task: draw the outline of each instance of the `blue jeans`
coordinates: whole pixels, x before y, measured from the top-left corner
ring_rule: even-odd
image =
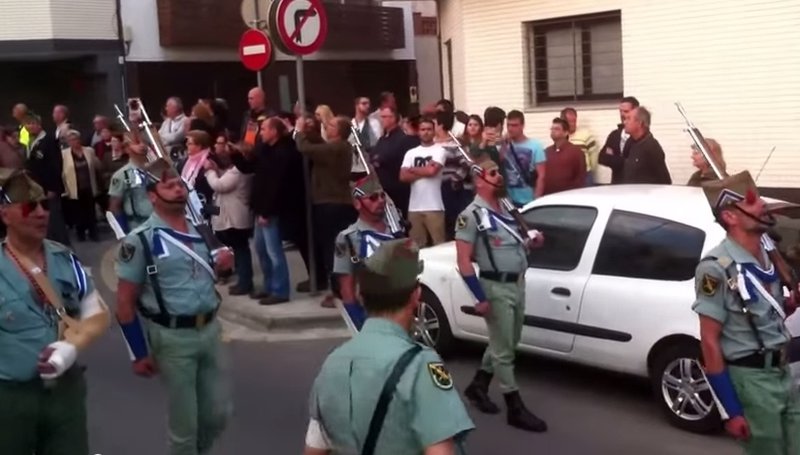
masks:
[[[277,217],[271,217],[267,226],[260,226],[257,222],[254,230],[256,253],[258,257],[258,261],[261,266],[261,271],[264,275],[264,291],[275,297],[289,299],[289,264],[286,260],[286,255],[283,251],[283,245]]]

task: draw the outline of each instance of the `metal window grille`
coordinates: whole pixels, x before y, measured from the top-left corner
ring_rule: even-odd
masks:
[[[528,82],[529,104],[533,106],[555,102],[598,101],[618,100],[623,94],[623,77],[620,11],[530,22],[526,24],[529,69]]]

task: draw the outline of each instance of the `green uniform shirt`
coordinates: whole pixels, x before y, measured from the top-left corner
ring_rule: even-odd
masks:
[[[415,344],[409,335],[397,323],[381,318],[370,318],[356,336],[339,347],[328,356],[313,386],[310,403],[311,417],[319,421],[330,441],[333,453],[359,453],[364,443],[372,416],[384,384],[401,355]],[[375,454],[422,454],[426,447],[450,438],[463,436],[474,426],[437,353],[424,346],[411,362],[398,383],[394,397],[390,404],[375,450]],[[435,372],[444,372],[444,376],[436,376]]]
[[[28,279],[19,270],[7,251],[3,242],[0,260],[0,380],[27,381],[39,376],[37,369],[38,355],[50,344],[57,341],[58,331],[57,324],[58,318],[51,306],[39,302]],[[77,258],[66,246],[45,239],[44,244],[48,278],[56,293],[61,296],[62,303],[70,316],[79,318],[81,301],[95,290],[91,279],[85,272]]]
[[[354,274],[354,264],[351,257],[355,254],[358,258],[363,260],[371,255],[379,245],[388,240],[394,239],[388,227],[382,232],[378,232],[371,226],[359,218],[347,228],[339,233],[335,241],[335,252],[333,268],[333,272],[338,274],[349,275]]]
[[[153,207],[148,197],[142,172],[135,164],[129,162],[112,175],[108,194],[112,197],[118,197],[122,199],[124,213],[131,219],[128,221],[141,222],[148,218],[153,213]]]
[[[196,260],[163,238],[161,233],[160,248],[153,239],[157,229],[169,226],[155,213],[140,226],[132,231],[121,243],[116,264],[116,272],[119,278],[142,286],[139,301],[147,311],[156,313],[160,310],[146,269],[146,259],[142,248],[151,248],[153,259],[157,268],[157,277],[166,309],[170,315],[194,315],[206,313],[215,309],[220,301],[215,288],[215,280]],[[186,244],[200,257],[210,263],[211,257],[208,247],[203,242]],[[144,232],[148,245],[142,245],[137,232]],[[196,230],[190,225],[190,234],[199,237]]]
[[[746,316],[742,311],[743,300],[738,291],[736,264],[758,263],[754,257],[730,238],[726,238],[723,242],[708,253],[708,258],[700,262],[696,268],[695,281],[697,296],[692,309],[699,314],[716,320],[723,324],[720,342],[724,358],[728,360],[735,360],[755,353],[760,347]],[[776,350],[789,341],[790,337],[782,319],[769,302],[756,292],[752,295],[758,299],[747,304],[765,347],[769,350]],[[784,299],[780,282],[776,281],[770,285],[763,285],[779,303],[783,304]],[[766,252],[762,252],[765,264],[770,265]],[[709,257],[718,258],[714,260]]]
[[[516,231],[516,222],[504,208],[500,214],[493,211],[485,200],[477,195],[474,200],[459,216],[456,221],[455,239],[460,240],[473,244],[473,258],[481,270],[514,273],[521,273],[525,271],[528,265],[525,247]],[[485,231],[492,252],[487,251],[485,242],[481,237],[485,234],[479,231],[479,227],[483,229],[483,224],[487,224]],[[489,254],[493,255],[497,270],[493,270]],[[480,225],[476,217],[476,213],[482,221]]]

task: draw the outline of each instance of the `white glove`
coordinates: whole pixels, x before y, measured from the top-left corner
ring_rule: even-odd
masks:
[[[72,367],[76,360],[77,356],[77,350],[75,346],[64,341],[57,341],[47,346],[54,349],[47,362],[56,370],[52,373],[44,374],[40,374],[41,378],[47,380],[55,379]]]
[[[541,232],[535,229],[532,229],[527,232],[530,240],[534,240],[541,235]]]

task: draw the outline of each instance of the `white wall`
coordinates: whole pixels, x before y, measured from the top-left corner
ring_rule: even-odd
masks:
[[[796,139],[800,126],[800,3],[794,0],[776,0],[766,4],[756,0],[672,0],[665,2],[638,0],[553,1],[543,0],[444,0],[441,7],[442,41],[452,38],[454,42],[457,107],[480,114],[487,105],[499,105],[507,110],[525,108],[527,81],[523,22],[621,9],[624,87],[625,94],[635,96],[653,112],[653,132],[667,153],[668,164],[675,182],[684,183],[692,171],[689,155],[689,139],[682,130],[684,125],[672,102],[680,100],[706,137],[713,137],[721,142],[730,171],[749,169],[755,177],[772,147],[777,146],[759,181],[762,186],[800,187],[800,152]],[[577,103],[579,122],[590,128],[601,142],[619,120],[615,103],[592,105]],[[528,108],[526,115],[528,134],[547,140],[550,121],[564,105]]]
[[[115,39],[114,4],[113,0],[30,0],[24,1],[0,0],[0,41],[21,40],[66,39],[91,39],[96,40]]]
[[[132,32],[132,41],[128,61],[238,61],[238,49],[202,48],[162,48],[159,43],[158,20],[155,0],[123,0],[123,20]],[[404,9],[405,47],[391,52],[319,52],[306,57],[307,60],[411,60],[415,59],[412,6],[408,1],[386,1],[385,6],[400,7]],[[288,56],[277,51],[276,60],[292,60],[294,56]]]
[[[418,78],[418,92],[419,102],[421,107],[434,103],[442,98],[440,79],[441,70],[439,58],[438,39],[436,36],[417,36],[415,39],[416,63]]]
[[[112,40],[117,38],[116,29],[115,2],[111,0],[50,0],[54,37],[60,39],[81,39]],[[28,0],[28,3],[40,3],[46,0]],[[3,0],[9,2],[14,0]]]
[[[439,26],[442,48],[442,65],[443,97],[451,98],[459,110],[467,107],[465,75],[465,65],[466,57],[464,35],[463,2],[459,0],[439,0],[440,6]],[[452,61],[448,61],[448,55],[444,45],[449,39],[451,43],[452,53]],[[452,67],[452,78],[448,69]],[[451,88],[450,79],[454,82]]]

